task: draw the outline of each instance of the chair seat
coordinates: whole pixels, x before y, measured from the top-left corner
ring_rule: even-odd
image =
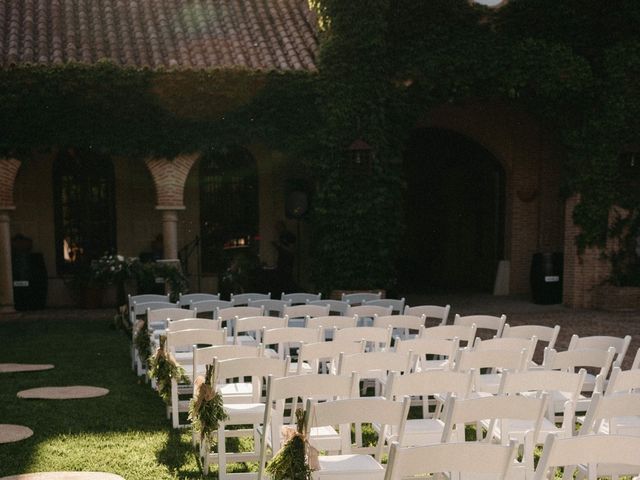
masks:
[[[491,374],[486,374],[478,375],[476,382],[476,391],[483,392],[487,392],[497,394],[499,390],[500,385],[502,376],[500,373],[495,373]]]
[[[251,423],[258,423],[262,421],[264,415],[265,403],[237,403],[225,405],[225,410],[229,418],[228,422],[235,424],[242,422]]]
[[[598,431],[599,434],[609,434],[613,433],[617,435],[632,435],[636,436],[640,435],[640,417],[634,416],[626,416],[624,417],[615,417],[603,422]],[[611,422],[613,422],[614,428],[610,428]]]
[[[420,360],[417,367],[416,371],[437,370],[441,370],[449,367],[449,359],[434,359],[432,360]]]
[[[367,479],[374,478],[383,478],[384,474],[384,469],[380,463],[375,460],[372,456],[360,454],[349,454],[345,455],[319,456],[319,462],[320,469],[318,473],[322,476],[338,475],[345,478],[349,478],[355,475],[367,475]]]
[[[508,421],[508,434],[510,438],[515,438],[522,444],[525,435],[534,428],[533,422],[526,420],[512,419]],[[543,418],[538,438],[535,444],[544,444],[545,440],[548,435],[556,435],[561,434],[564,432],[552,422],[546,418]],[[499,423],[495,426],[494,433],[499,439],[502,435],[500,429]],[[489,423],[483,420],[482,424],[486,427]]]
[[[252,398],[253,387],[251,383],[228,383],[218,387],[219,392],[222,394],[225,405],[229,403],[233,404],[238,403],[245,403],[248,399]]]
[[[309,442],[315,448],[322,451],[339,451],[341,444],[341,438],[338,432],[332,426],[322,426],[320,427],[313,427],[310,429]]]

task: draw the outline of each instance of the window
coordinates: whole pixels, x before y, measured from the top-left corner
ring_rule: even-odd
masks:
[[[200,216],[202,243],[202,268],[204,273],[213,273],[221,271],[232,254],[248,250],[256,251],[258,238],[259,211],[258,202],[258,175],[255,161],[249,152],[239,147],[230,147],[210,152],[200,160]]]
[[[107,252],[114,251],[116,246],[114,168],[110,159],[91,152],[68,149],[60,154],[54,163],[53,173],[56,250],[56,260],[59,273],[71,273]]]

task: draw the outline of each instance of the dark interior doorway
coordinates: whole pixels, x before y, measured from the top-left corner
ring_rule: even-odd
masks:
[[[449,292],[492,292],[497,263],[504,255],[504,205],[505,177],[503,168],[495,157],[479,144],[460,134],[449,130],[434,128],[415,129],[408,142],[403,163],[407,182],[406,207],[406,231],[399,264],[399,289],[408,293]]]

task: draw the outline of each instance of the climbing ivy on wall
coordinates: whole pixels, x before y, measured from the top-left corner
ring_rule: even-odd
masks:
[[[319,72],[266,73],[235,70],[169,71],[123,69],[106,62],[93,66],[74,64],[53,67],[19,66],[0,70],[0,152],[28,158],[33,149],[70,145],[134,157],[151,155],[166,156],[224,145],[261,142],[306,162],[315,179],[311,221],[313,229],[313,278],[320,289],[394,288],[396,259],[403,228],[403,181],[400,168],[404,143],[418,117],[441,103],[462,103],[470,99],[500,100],[537,116],[565,147],[564,169],[566,193],[581,194],[573,219],[584,231],[577,240],[579,247],[604,246],[608,238],[620,238],[627,251],[640,227],[638,186],[628,181],[628,171],[621,167],[618,154],[630,148],[639,150],[640,94],[640,1],[621,0],[613,4],[597,0],[513,0],[495,11],[464,0],[310,0],[321,21]],[[372,146],[372,165],[365,173],[352,170],[347,149],[358,138]],[[619,222],[607,227],[612,205],[620,205]],[[626,260],[618,262],[622,272],[634,267]],[[608,252],[613,262],[626,256]]]

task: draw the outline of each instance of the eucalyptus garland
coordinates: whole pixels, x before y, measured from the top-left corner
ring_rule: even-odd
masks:
[[[134,326],[133,330],[134,332],[134,345],[137,350],[140,358],[147,360],[152,354],[151,345],[151,341],[148,332],[148,323],[146,319],[144,320],[138,320]]]
[[[296,419],[296,430],[290,432],[290,437],[282,448],[277,453],[266,467],[267,471],[271,476],[272,480],[310,480],[312,471],[317,468],[317,452],[313,447],[309,447],[307,440],[304,434],[304,412],[299,408],[295,411]],[[283,427],[290,430],[290,427]]]
[[[159,346],[154,355],[149,357],[148,362],[148,376],[156,380],[157,390],[161,398],[168,404],[171,402],[171,380],[174,378],[181,382],[188,382],[188,377],[186,377],[184,369],[177,363],[175,359],[166,348],[166,335],[161,335],[159,341]]]
[[[205,377],[200,376],[194,381],[195,392],[194,396],[189,405],[189,418],[195,431],[200,433],[201,439],[208,438],[218,429],[220,422],[229,418],[224,409],[222,395],[215,388],[215,369],[214,365],[207,365],[206,370]]]

